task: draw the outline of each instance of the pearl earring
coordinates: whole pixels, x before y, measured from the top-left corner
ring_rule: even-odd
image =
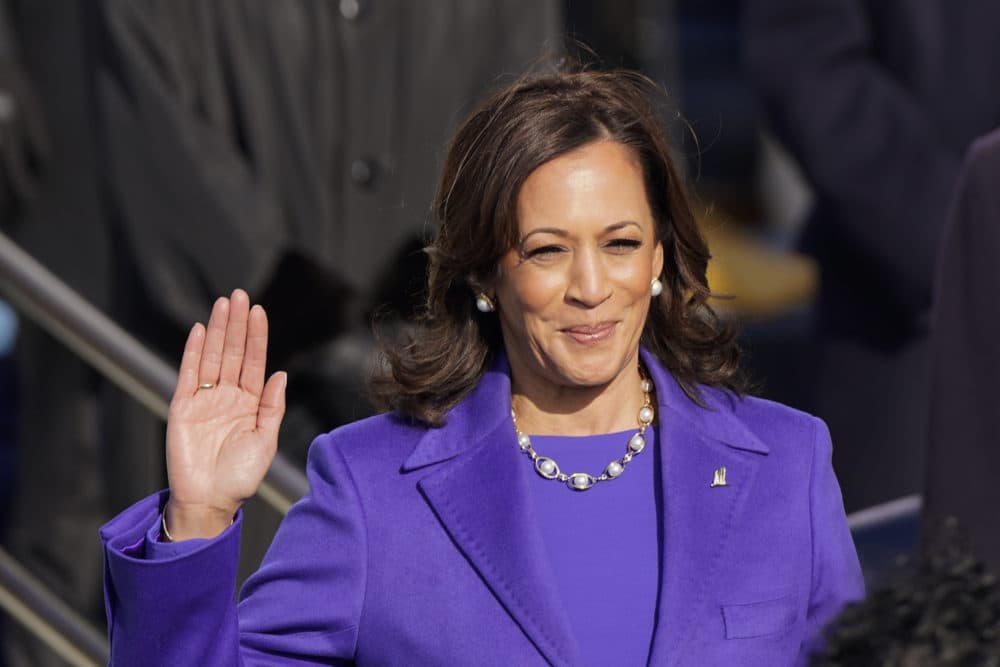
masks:
[[[654,278],[651,282],[651,295],[654,297],[658,297],[662,292],[663,288],[663,284],[658,278]]]
[[[481,292],[476,295],[476,307],[480,312],[485,313],[493,312],[495,310],[495,306],[491,299],[484,293]]]

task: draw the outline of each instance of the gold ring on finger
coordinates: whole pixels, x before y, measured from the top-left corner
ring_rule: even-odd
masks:
[[[201,389],[212,389],[217,385],[214,383],[201,383],[198,388]]]

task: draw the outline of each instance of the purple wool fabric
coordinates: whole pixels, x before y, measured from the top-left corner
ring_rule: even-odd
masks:
[[[540,525],[523,519],[534,510],[523,455],[513,443],[507,362],[501,356],[469,396],[449,414],[446,426],[429,430],[385,414],[349,425],[315,439],[307,468],[312,491],[287,514],[260,569],[245,584],[238,607],[233,600],[241,518],[217,538],[160,559],[147,558],[147,534],[158,518],[167,494],[153,495],[124,511],[100,530],[106,549],[105,585],[113,665],[173,666],[330,665],[580,665],[582,654],[571,615],[564,606]],[[738,400],[719,390],[704,389],[707,410],[692,402],[658,361],[642,353],[657,391],[659,459],[655,462],[663,495],[659,528],[663,546],[649,664],[762,667],[804,664],[808,647],[845,603],[863,597],[862,577],[830,461],[831,446],[826,427],[814,417],[756,398]],[[728,486],[710,487],[718,468],[726,467]]]
[[[619,478],[601,483],[584,492],[570,490],[566,484],[545,479],[535,473],[527,456],[523,457],[534,507],[533,518],[539,526],[561,600],[578,646],[581,666],[646,665],[653,634],[658,586],[660,544],[658,486],[654,456],[656,452],[655,427],[646,430],[647,445],[626,468]],[[587,472],[595,476],[601,473],[610,461],[620,458],[636,429],[626,432],[583,437],[530,436],[537,453],[555,459],[564,473]]]

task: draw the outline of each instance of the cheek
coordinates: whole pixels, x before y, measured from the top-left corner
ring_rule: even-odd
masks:
[[[538,271],[527,277],[521,288],[520,292],[525,303],[535,311],[541,311],[555,304],[562,303],[566,288],[565,280],[561,273],[556,271]]]
[[[544,293],[540,293],[534,286],[519,285],[509,287],[503,292],[497,292],[501,296],[499,307],[502,323],[508,334],[513,336],[515,340],[524,343],[541,335],[548,310]]]
[[[552,308],[562,302],[565,287],[563,278],[555,271],[533,271],[528,267],[521,267],[512,275],[508,275],[498,288],[498,295],[502,306],[506,305],[507,312],[517,318],[540,317]]]
[[[641,296],[648,292],[653,275],[648,259],[644,258],[635,261],[624,262],[614,267],[610,274],[621,289],[634,296]]]

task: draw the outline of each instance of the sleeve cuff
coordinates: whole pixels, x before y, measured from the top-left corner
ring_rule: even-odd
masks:
[[[157,517],[155,523],[146,531],[144,556],[146,560],[162,560],[180,557],[196,551],[199,547],[213,540],[200,538],[171,542],[161,541],[162,533],[162,512]]]

